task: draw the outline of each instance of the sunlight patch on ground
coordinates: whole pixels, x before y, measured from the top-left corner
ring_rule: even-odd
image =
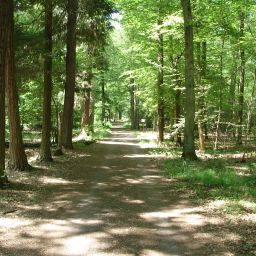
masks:
[[[138,200],[127,198],[129,197],[124,197],[122,201],[126,203],[135,204],[143,204],[146,202],[142,200]]]
[[[71,233],[77,231],[77,230],[78,229],[73,226],[66,225],[69,224],[65,221],[57,221],[53,223],[46,223],[42,224],[39,228],[42,233],[46,233],[48,238],[56,238],[66,236],[66,235]]]
[[[44,176],[40,178],[39,181],[45,184],[73,184],[76,182],[71,182],[61,178],[56,178],[45,176]]]
[[[204,224],[204,217],[201,215],[197,213],[199,209],[197,208],[183,208],[185,209],[166,210],[164,211],[152,212],[140,214],[140,218],[141,217],[149,221],[154,221],[159,219],[159,220],[163,219],[174,218],[180,222],[184,222],[189,224],[192,225],[200,226],[200,225]]]
[[[24,219],[20,219],[16,218],[18,219],[10,218],[0,218],[0,227],[3,228],[9,228],[11,229],[32,224],[32,221]]]
[[[100,141],[99,144],[103,144],[114,145],[121,145],[134,146],[138,146],[138,144],[136,143],[120,142],[108,141]]]
[[[155,156],[146,154],[131,154],[129,155],[124,155],[123,158],[152,158],[150,159],[155,158]]]
[[[126,179],[126,182],[130,184],[141,184],[145,183],[145,180],[143,179]]]
[[[59,246],[48,250],[48,254],[55,255],[64,255],[71,256],[69,255],[76,256],[86,255],[86,254],[93,244],[95,244],[95,239],[87,237],[81,236],[73,236],[75,237],[71,237],[63,239],[59,239],[58,242]]]
[[[112,131],[112,133],[110,134],[115,135],[120,135],[118,136],[123,135],[121,136],[122,138],[124,134],[126,136],[130,135],[128,136],[131,136],[131,132],[127,132],[121,131],[123,132],[119,131]]]
[[[232,200],[216,200],[212,201],[208,204],[205,206],[212,211],[222,210],[229,207],[230,205],[231,207],[233,203],[238,206],[242,207],[242,208],[247,210],[248,212],[253,211],[256,207],[256,202],[241,200],[233,202]],[[256,214],[251,213],[251,214],[248,213],[246,216],[248,217],[246,218],[252,222],[256,223]]]
[[[139,141],[139,137],[138,139],[132,137],[124,138],[117,138],[119,137],[115,138],[111,137],[111,141],[134,141],[135,142]],[[105,141],[107,141],[106,139]]]
[[[79,219],[70,219],[69,221],[74,224],[81,225],[98,225],[103,223],[103,221],[102,220],[94,219],[89,220]]]
[[[172,254],[168,253],[168,254],[154,250],[144,249],[142,253],[139,255],[144,256],[180,256],[177,254]]]

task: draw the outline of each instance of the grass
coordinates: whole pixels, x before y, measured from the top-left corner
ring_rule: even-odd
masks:
[[[95,128],[94,132],[92,136],[92,139],[95,140],[99,140],[109,136],[111,133],[110,127],[107,126],[105,127],[100,126],[102,127],[99,127]]]
[[[167,159],[163,160],[161,163],[161,167],[169,177],[173,179],[174,183],[173,184],[178,191],[189,195],[191,199],[204,203],[213,202],[218,202],[218,209],[230,214],[237,214],[256,213],[256,164],[254,159],[247,159],[245,163],[242,163],[234,157],[232,159],[232,154],[244,152],[248,153],[252,156],[255,156],[255,148],[243,149],[220,150],[217,152],[211,152],[209,149],[207,153],[211,155],[210,159],[201,160],[192,162],[184,161],[181,157],[181,149],[169,146],[162,146],[150,150],[150,153],[154,155],[165,155]]]
[[[197,199],[210,200],[212,201],[217,200],[222,200],[226,203],[222,203],[222,210],[228,212],[232,212],[233,214],[237,214],[246,212],[251,213],[256,213],[256,171],[255,164],[244,164],[242,167],[241,164],[237,165],[225,159],[213,159],[201,161],[187,162],[181,159],[173,158],[175,159],[169,159],[164,162],[162,166],[168,176],[176,180],[176,186],[183,189],[188,189],[192,191],[192,195]]]
[[[26,141],[31,141],[40,140],[41,138],[41,132],[29,132],[25,131],[27,132],[23,132],[23,139]]]

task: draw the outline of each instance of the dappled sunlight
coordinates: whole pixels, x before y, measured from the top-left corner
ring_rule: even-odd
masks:
[[[225,243],[230,240],[240,243],[240,235],[233,232],[226,232],[226,236],[210,232],[205,232],[202,228],[225,227],[225,221],[213,216],[209,218],[203,208],[192,206],[184,196],[178,194],[171,180],[161,175],[152,157],[134,139],[132,132],[118,132],[107,140],[96,143],[89,147],[75,150],[67,158],[63,158],[49,165],[39,165],[40,169],[31,176],[24,174],[18,174],[22,181],[28,184],[24,188],[18,183],[14,189],[26,192],[35,189],[34,183],[40,188],[37,197],[31,198],[31,202],[21,204],[17,209],[17,215],[7,215],[0,219],[0,234],[8,233],[7,237],[0,235],[0,248],[12,255],[12,251],[19,249],[18,255],[82,256],[87,255],[149,255],[201,255],[202,249],[207,255],[210,250],[209,244],[215,246],[222,242],[221,256],[226,254]]]
[[[183,208],[181,209],[165,210],[153,212],[145,213],[140,214],[140,216],[148,221],[165,220],[165,219],[174,218],[176,222],[183,222],[187,223],[191,225],[200,225],[198,226],[205,224],[205,220],[202,215],[197,212],[201,209],[197,208]]]
[[[39,181],[44,184],[61,184],[65,185],[70,184],[74,184],[74,183],[78,184],[80,183],[74,182],[73,182],[66,180],[62,178],[57,178],[45,176],[41,177],[40,177]]]
[[[150,159],[155,158],[155,156],[147,154],[133,154],[129,155],[124,155],[123,158],[146,158]]]
[[[170,255],[169,253],[165,253],[155,250],[145,249],[143,250],[141,255],[144,256],[153,256],[151,255],[158,256],[170,256]],[[171,256],[181,256],[178,254],[171,254]]]
[[[6,228],[10,229],[17,228],[21,226],[31,225],[32,223],[32,221],[31,220],[15,218],[16,219],[10,218],[0,218],[0,227],[2,228]]]
[[[132,146],[138,146],[137,143],[133,143],[125,142],[121,141],[123,142],[111,141],[102,141],[98,143],[100,144],[113,145],[117,145]]]

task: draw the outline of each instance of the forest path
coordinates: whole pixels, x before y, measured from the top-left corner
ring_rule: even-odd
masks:
[[[79,150],[75,150],[75,156],[62,163],[54,162],[50,169],[51,177],[42,176],[39,180],[44,183],[45,192],[38,205],[25,208],[14,218],[8,218],[12,225],[4,231],[0,227],[0,255],[38,256],[42,255],[63,256],[108,255],[206,255],[207,234],[201,234],[200,229],[205,220],[199,208],[194,207],[171,187],[171,183],[161,173],[150,155],[140,147],[139,141],[133,132],[114,127],[112,134],[109,138]],[[58,169],[62,164],[62,170]]]

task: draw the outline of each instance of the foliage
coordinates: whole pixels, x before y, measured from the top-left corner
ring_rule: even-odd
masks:
[[[224,211],[231,211],[239,213],[250,212],[256,213],[256,203],[255,205],[256,193],[255,184],[256,178],[255,164],[246,164],[242,166],[234,163],[234,162],[222,159],[205,160],[194,162],[187,162],[180,159],[175,159],[166,160],[163,167],[167,174],[169,176],[173,178],[178,182],[177,186],[181,185],[193,191],[198,199],[205,199],[214,201],[219,200],[224,200],[225,202],[223,205]]]

